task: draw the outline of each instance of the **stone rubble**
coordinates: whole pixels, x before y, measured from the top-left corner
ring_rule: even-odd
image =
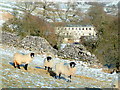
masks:
[[[88,51],[86,49],[82,44],[67,44],[63,49],[59,50],[58,51],[58,56],[62,56],[61,57],[66,59],[69,58],[67,59],[71,58],[69,59],[74,59],[82,61],[86,61],[90,63],[91,64],[99,63],[97,57],[93,54],[92,54]]]
[[[57,50],[56,50],[47,42],[48,41],[43,38],[36,36],[26,36],[26,37],[22,39],[18,36],[16,35],[18,34],[14,34],[6,32],[3,31],[2,34],[2,44],[11,45],[9,46],[19,47],[27,50],[34,51],[38,53],[45,53],[43,52],[47,53],[51,53],[55,55],[57,54]]]

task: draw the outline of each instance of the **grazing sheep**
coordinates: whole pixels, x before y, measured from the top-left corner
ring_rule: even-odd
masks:
[[[57,76],[58,74],[60,80],[61,73],[62,74],[69,77],[70,79],[69,81],[71,82],[71,76],[73,76],[75,74],[76,70],[75,64],[76,66],[75,62],[70,62],[69,64],[65,65],[64,63],[60,63],[56,64],[55,68],[56,74]],[[55,76],[55,78],[56,78],[56,77]]]
[[[35,53],[32,53],[24,55],[19,53],[15,53],[13,59],[13,65],[16,69],[16,65],[20,70],[20,64],[21,64],[25,63],[25,67],[24,67],[26,71],[27,69],[27,67],[29,63],[33,60],[34,54]]]
[[[48,56],[48,57],[44,59],[44,63],[45,71],[48,67],[48,71],[51,70],[52,70],[53,64],[53,62],[52,57]]]

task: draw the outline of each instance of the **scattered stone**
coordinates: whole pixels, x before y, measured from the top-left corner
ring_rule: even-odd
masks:
[[[21,40],[19,36],[16,35],[18,34],[14,34],[6,32],[3,31],[2,34],[2,44],[5,44],[16,47],[25,48],[23,49],[34,51],[38,53],[51,53],[55,55],[57,55],[57,50],[56,50],[48,43],[46,39],[36,36],[26,36],[26,37],[22,39]]]
[[[58,50],[58,56],[62,56],[60,57],[67,59],[68,58],[78,60],[85,61],[91,64],[99,63],[98,60],[95,55],[92,54],[88,51],[86,49],[82,44],[70,44],[66,45],[63,49]]]

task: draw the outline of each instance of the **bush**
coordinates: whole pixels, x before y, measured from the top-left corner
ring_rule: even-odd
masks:
[[[7,22],[3,24],[2,30],[10,32],[14,33],[12,32],[14,32],[18,34],[21,38],[23,38],[28,35],[35,36],[39,36],[44,38],[53,46],[56,44],[57,40],[57,38],[55,34],[54,27],[52,27],[52,25],[44,21],[38,17],[34,16],[30,14],[24,14],[26,15],[22,15],[24,16],[20,18],[15,17],[7,21]]]
[[[90,8],[89,15],[91,17],[94,17],[92,18],[91,18],[91,22],[92,22],[94,26],[96,26],[97,33],[98,37],[98,40],[96,41],[92,40],[88,40],[86,41],[84,37],[82,40],[82,42],[87,48],[88,49],[96,55],[102,64],[116,64],[114,63],[119,62],[118,51],[118,20],[117,16],[115,16],[109,15],[104,12],[103,7],[102,7],[99,5],[94,5],[94,6]]]

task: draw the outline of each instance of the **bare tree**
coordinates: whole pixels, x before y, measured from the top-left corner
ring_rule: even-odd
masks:
[[[78,6],[78,5],[79,4],[75,3],[68,2],[63,4],[67,7],[66,8],[62,10],[63,9],[61,9],[59,4],[56,5],[57,13],[59,17],[61,20],[61,21],[66,22],[76,22],[80,19],[81,15],[82,15],[81,10]]]
[[[26,13],[31,13],[35,10],[37,6],[35,2],[17,2],[15,5],[16,8],[13,8],[21,11],[22,11]]]
[[[74,3],[69,2],[65,3],[58,3],[52,2],[45,1],[41,2],[19,2],[13,3],[13,6],[15,7],[10,7],[13,9],[12,14],[16,15],[17,16],[19,12],[30,14],[38,16],[44,20],[46,21],[59,22],[78,22],[81,18],[81,14],[82,16],[81,10],[78,3],[74,2]],[[22,13],[21,15],[23,15]],[[61,6],[62,5],[64,6]],[[64,7],[66,8],[63,8]]]

